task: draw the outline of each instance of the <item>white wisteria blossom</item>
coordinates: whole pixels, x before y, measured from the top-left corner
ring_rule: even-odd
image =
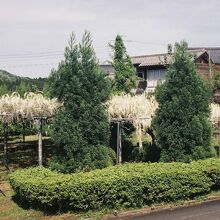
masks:
[[[25,94],[23,99],[18,93],[12,93],[12,95],[3,95],[0,99],[0,119],[2,120],[4,129],[4,154],[7,159],[7,137],[6,133],[7,133],[8,122],[15,120],[21,119],[25,119],[34,120],[38,126],[38,157],[39,165],[42,166],[42,120],[52,116],[61,104],[55,99],[49,99],[45,97],[41,94],[29,93]]]
[[[158,104],[156,101],[154,96],[151,96],[147,94],[137,95],[132,96],[129,94],[125,94],[121,95],[118,95],[114,96],[107,102],[109,118],[111,120],[117,119],[123,121],[129,121],[132,123],[136,130],[136,134],[138,139],[140,148],[142,148],[142,141],[141,139],[143,130],[146,129],[151,126],[151,122],[157,108],[158,108]]]
[[[22,110],[23,104],[23,100],[18,93],[15,92],[10,95],[6,94],[0,97],[0,112],[1,118],[5,121],[10,121],[20,118],[23,113],[23,108]]]
[[[211,106],[211,115],[210,119],[211,117],[211,122],[214,123],[220,122],[220,105],[218,104],[216,104],[212,103]]]
[[[124,121],[129,121],[132,123],[136,130],[137,137],[139,141],[139,146],[142,147],[142,143],[141,139],[143,130],[146,129],[151,126],[151,122],[157,108],[158,108],[158,104],[154,96],[151,96],[145,93],[146,94],[132,96],[127,94],[113,96],[107,104],[108,105],[108,109],[109,119],[112,120],[112,119]],[[220,105],[218,104],[211,103],[210,105],[211,111],[210,120],[212,124],[219,123],[220,121]]]
[[[26,117],[32,119],[30,118],[37,117],[51,117],[59,106],[62,105],[54,98],[55,99],[50,99],[43,96],[43,94],[39,93],[26,93],[24,96],[22,109],[25,116]]]
[[[10,95],[7,94],[0,97],[0,114],[2,117],[2,119],[9,121],[18,119],[19,118],[26,118],[33,119],[33,117],[51,117],[55,112],[57,108],[61,105],[57,100],[58,99],[50,99],[45,97],[41,94],[29,93],[25,94],[24,98],[22,98],[19,94],[14,92]]]

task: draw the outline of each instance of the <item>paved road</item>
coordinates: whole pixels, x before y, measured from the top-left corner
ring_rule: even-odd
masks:
[[[132,220],[220,220],[220,200],[215,200],[217,201],[208,201],[198,205],[195,205],[187,207],[178,208],[171,210],[165,210],[157,212],[155,212],[137,217],[128,218],[123,218],[121,219]]]

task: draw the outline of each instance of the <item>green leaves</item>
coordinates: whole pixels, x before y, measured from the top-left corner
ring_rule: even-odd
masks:
[[[193,58],[190,54],[186,52],[187,46],[186,42],[175,43],[174,53],[173,55],[174,63],[170,65],[168,69],[165,83],[158,87],[156,91],[156,99],[159,105],[156,115],[153,121],[153,126],[155,131],[157,142],[161,150],[161,161],[182,161],[186,162],[192,159],[199,159],[201,155],[206,155],[208,157],[214,156],[210,147],[211,133],[211,129],[209,121],[210,109],[209,104],[211,95],[207,85],[196,72],[196,70]],[[194,151],[198,146],[200,150],[203,149],[203,153],[197,155]]]
[[[85,173],[65,174],[58,173],[44,168],[32,168],[16,171],[10,175],[10,182],[16,194],[24,201],[34,204],[43,209],[48,208],[68,210],[80,211],[110,208],[140,207],[146,205],[157,203],[175,201],[186,199],[192,199],[199,195],[203,195],[211,191],[220,189],[220,163],[219,159],[209,159],[207,160],[194,162],[186,164],[187,163],[128,163],[126,164],[93,171]]]
[[[63,106],[55,117],[52,126],[52,137],[56,145],[56,155],[51,165],[55,169],[67,173],[82,170],[92,170],[90,169],[105,167],[113,163],[109,155],[111,150],[106,147],[109,143],[109,125],[106,110],[103,104],[108,100],[110,93],[110,84],[100,69],[93,49],[91,36],[89,32],[85,32],[81,43],[77,44],[74,35],[71,36],[68,46],[65,51],[65,60],[59,65],[58,70],[54,71],[49,79],[51,95],[56,97],[63,102]]]
[[[132,64],[131,59],[128,55],[122,39],[120,35],[117,35],[115,41],[114,45],[110,45],[113,50],[114,53],[113,60],[112,64],[115,70],[115,78],[112,85],[112,89],[114,93],[121,93],[125,92],[126,93],[130,93],[131,89],[135,87],[137,78],[135,69]]]
[[[22,96],[25,94],[23,93],[30,92],[43,91],[45,90],[46,82],[46,78],[37,78],[33,79],[25,77],[20,77],[7,72],[8,71],[0,70],[0,96],[4,95],[5,94],[10,94],[16,91],[17,92]]]

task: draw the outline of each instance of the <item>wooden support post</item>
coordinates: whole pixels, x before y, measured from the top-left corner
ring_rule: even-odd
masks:
[[[121,135],[121,129],[120,122],[117,122],[117,164],[121,164],[122,160],[122,150]]]
[[[123,163],[122,162],[122,145],[121,134],[122,128],[119,124],[119,164]]]
[[[119,162],[119,126],[120,126],[119,122],[115,123],[117,124],[117,153],[116,151],[117,155],[116,154],[117,157],[117,165]]]
[[[9,123],[5,122],[3,124],[4,140],[4,161],[6,165],[7,163],[7,151],[8,137],[8,124]]]
[[[38,162],[39,166],[42,166],[42,120],[44,119],[40,118],[38,120]]]
[[[22,121],[22,134],[23,144],[25,141],[25,123],[26,122]]]
[[[218,157],[220,157],[220,122],[218,122],[218,143],[219,141],[218,146]]]

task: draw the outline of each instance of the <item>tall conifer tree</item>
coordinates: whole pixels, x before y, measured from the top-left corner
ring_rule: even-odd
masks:
[[[109,141],[109,124],[104,104],[110,96],[110,84],[105,78],[98,65],[92,46],[92,41],[89,32],[85,32],[81,44],[76,45],[74,36],[72,36],[69,45],[66,49],[65,54],[65,59],[59,66],[58,70],[52,72],[50,79],[50,86],[51,94],[59,98],[59,100],[63,102],[63,106],[55,117],[52,129],[52,136],[56,145],[56,156],[52,164],[53,167],[63,172],[69,172],[81,170],[89,170],[95,168],[101,168],[111,164],[113,159],[109,156],[113,154],[108,147]]]
[[[115,70],[115,79],[113,82],[113,92],[118,93],[122,92],[129,93],[133,87],[134,89],[136,85],[136,72],[131,60],[131,59],[127,53],[126,49],[121,36],[117,34],[114,45],[110,45],[114,51],[113,60],[112,64]]]
[[[158,87],[156,93],[156,98],[159,104],[159,106],[154,119],[153,124],[156,134],[157,141],[161,149],[161,161],[188,161],[192,159],[200,159],[212,156],[212,153],[210,148],[211,130],[209,119],[210,111],[209,103],[210,101],[210,90],[206,84],[196,72],[194,61],[194,59],[190,54],[186,52],[187,46],[187,42],[181,42],[179,45],[178,42],[175,46],[173,58],[175,62],[169,66],[165,83]]]

